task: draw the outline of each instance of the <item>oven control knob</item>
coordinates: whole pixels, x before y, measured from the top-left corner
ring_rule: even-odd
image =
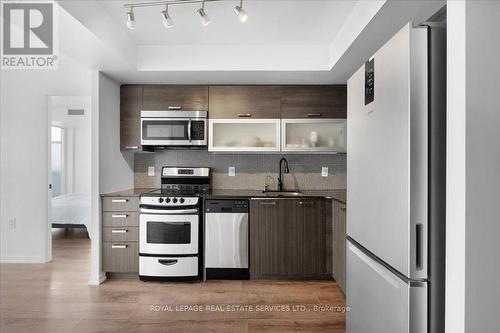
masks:
[[[158,200],[160,204],[161,203],[164,201],[163,198],[160,197]]]
[[[178,199],[177,201],[177,198],[173,198],[172,202],[173,200],[173,203],[177,203]]]
[[[165,200],[166,203],[170,203],[171,199],[167,197]]]
[[[180,198],[179,202],[181,203],[181,204],[185,202],[185,199],[184,198]]]

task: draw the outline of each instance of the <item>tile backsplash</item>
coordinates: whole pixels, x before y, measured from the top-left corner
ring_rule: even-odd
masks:
[[[289,163],[290,174],[284,175],[284,183],[285,189],[297,189],[301,190],[314,189],[346,189],[346,154],[247,154],[228,154],[212,153],[202,150],[167,150],[154,153],[139,153],[135,154],[134,177],[135,188],[159,188],[161,183],[160,175],[162,166],[203,167],[210,167],[212,174],[212,188],[221,189],[263,189],[265,182],[272,188],[276,188],[277,184],[278,163],[281,157],[285,156]],[[328,177],[321,177],[321,167],[328,167]],[[148,169],[151,165],[155,167],[155,176],[148,176]],[[235,167],[235,177],[228,176],[228,167]]]

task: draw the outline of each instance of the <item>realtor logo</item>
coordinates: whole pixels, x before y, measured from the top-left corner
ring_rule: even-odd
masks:
[[[2,68],[24,69],[31,68],[43,68],[52,69],[57,68],[57,62],[56,23],[57,21],[55,4],[51,1],[31,2],[21,2],[2,2],[2,59],[1,64]]]

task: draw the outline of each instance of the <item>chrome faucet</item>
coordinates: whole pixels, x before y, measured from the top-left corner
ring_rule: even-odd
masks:
[[[278,186],[278,191],[283,191],[283,169],[282,164],[284,161],[284,173],[289,173],[288,161],[284,157],[280,159],[279,164]]]

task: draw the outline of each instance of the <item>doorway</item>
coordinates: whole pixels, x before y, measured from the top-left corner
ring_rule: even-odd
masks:
[[[48,101],[49,131],[49,179],[48,226],[49,258],[58,261],[71,259],[71,249],[77,246],[82,255],[90,258],[91,197],[91,96],[50,96]]]

